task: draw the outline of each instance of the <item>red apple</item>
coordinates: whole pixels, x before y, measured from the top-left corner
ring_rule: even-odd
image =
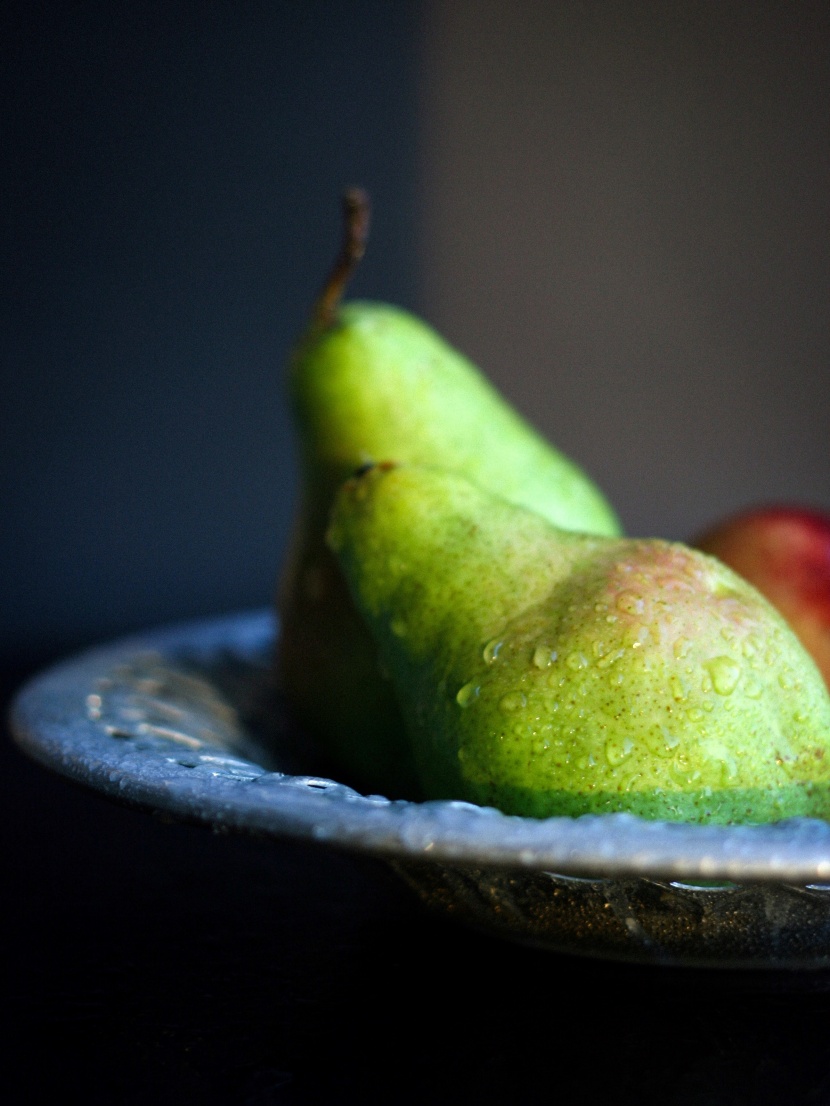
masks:
[[[747,510],[724,520],[694,539],[691,544],[721,560],[751,583],[782,613],[815,661],[830,687],[830,513],[815,509],[786,505],[770,505]]]

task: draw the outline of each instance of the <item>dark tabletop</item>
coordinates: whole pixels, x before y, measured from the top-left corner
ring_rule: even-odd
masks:
[[[830,1104],[830,973],[749,973],[650,968],[560,956],[498,941],[427,914],[406,886],[382,863],[310,846],[215,833],[206,828],[163,821],[75,786],[26,758],[4,732],[1,757],[7,1010],[11,1013],[3,1083],[26,1088],[5,1101],[182,1104],[434,1103],[617,1102],[700,1104]],[[5,674],[4,717],[11,693],[29,673]]]

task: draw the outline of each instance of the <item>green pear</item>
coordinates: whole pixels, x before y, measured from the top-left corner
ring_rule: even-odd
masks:
[[[830,816],[830,697],[816,666],[779,613],[751,585],[714,558],[675,542],[595,537],[563,531],[539,515],[487,493],[457,474],[412,466],[378,465],[346,482],[335,500],[329,538],[398,695],[425,795],[498,807],[508,813],[541,817],[626,811],[648,818],[695,822],[768,822],[795,815]]]
[[[289,358],[289,390],[300,447],[300,500],[288,556],[282,572],[277,603],[282,627],[276,673],[286,700],[305,729],[359,785],[401,795],[414,794],[415,783],[398,706],[388,682],[379,674],[376,650],[355,609],[324,537],[334,494],[345,478],[366,462],[390,458],[407,463],[432,463],[460,473],[511,501],[533,508],[563,528],[607,534],[620,532],[614,512],[587,476],[539,435],[505,400],[471,363],[418,318],[392,305],[368,302],[341,303],[346,284],[365,247],[369,210],[365,196],[356,190],[346,194],[345,239],[340,256],[314,310],[310,325]]]

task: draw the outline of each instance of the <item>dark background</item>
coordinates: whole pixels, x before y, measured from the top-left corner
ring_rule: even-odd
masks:
[[[373,193],[371,245],[351,291],[415,307],[480,363],[511,400],[600,481],[630,532],[684,539],[747,504],[781,499],[830,510],[830,251],[830,8],[818,0],[690,3],[464,0],[256,2],[12,3],[2,11],[2,320],[0,656],[6,666],[28,667],[76,646],[168,619],[269,603],[292,516],[295,469],[281,374],[338,242],[340,191],[357,181]]]
[[[598,479],[632,534],[685,538],[745,505],[781,499],[830,509],[830,258],[830,8],[817,0],[689,3],[465,0],[149,3],[13,3],[2,13],[2,346],[0,590],[0,659],[24,666],[137,626],[270,602],[295,495],[294,451],[282,387],[284,362],[328,266],[339,236],[338,196],[347,184],[362,183],[374,196],[374,230],[352,292],[416,308],[474,358],[519,408]]]
[[[286,353],[328,266],[339,234],[338,193],[355,181],[372,190],[375,212],[370,249],[353,290],[422,309],[486,366],[506,392],[610,488],[630,528],[681,532],[767,489],[827,505],[828,48],[825,4],[740,6],[631,4],[419,2],[138,3],[6,4],[2,19],[3,239],[0,589],[3,704],[31,671],[68,651],[141,626],[269,603],[293,507],[296,468],[280,380]],[[830,1102],[826,1044],[830,1021],[826,974],[682,972],[582,961],[515,948],[428,918],[385,869],[328,851],[215,835],[110,804],[27,761],[5,736],[0,763],[8,1055],[2,1072],[10,1102],[243,1103],[630,1101],[691,1105]],[[562,392],[550,390],[550,365],[567,367]]]
[[[353,2],[129,3],[80,2],[5,6],[3,19],[3,320],[2,489],[0,658],[15,664],[156,621],[270,603],[294,501],[294,454],[283,394],[283,365],[339,244],[341,191],[356,182],[371,190],[376,205],[371,248],[353,287],[356,293],[381,295],[412,307],[414,291],[417,6],[413,3]]]

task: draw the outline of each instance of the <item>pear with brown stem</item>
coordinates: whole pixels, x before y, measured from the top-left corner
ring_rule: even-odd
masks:
[[[314,310],[309,328],[290,357],[289,389],[300,449],[301,495],[292,543],[277,597],[282,630],[276,669],[282,691],[296,718],[358,786],[401,795],[414,794],[416,787],[401,715],[392,687],[380,669],[374,643],[354,608],[339,568],[324,542],[332,500],[342,481],[364,463],[388,458],[407,463],[428,463],[457,472],[506,499],[536,511],[562,528],[609,535],[620,532],[616,516],[594,484],[577,466],[543,439],[504,399],[473,364],[413,314],[380,302],[343,302],[344,290],[365,249],[369,219],[368,199],[357,189],[347,192],[344,205],[345,234],[341,252]]]

